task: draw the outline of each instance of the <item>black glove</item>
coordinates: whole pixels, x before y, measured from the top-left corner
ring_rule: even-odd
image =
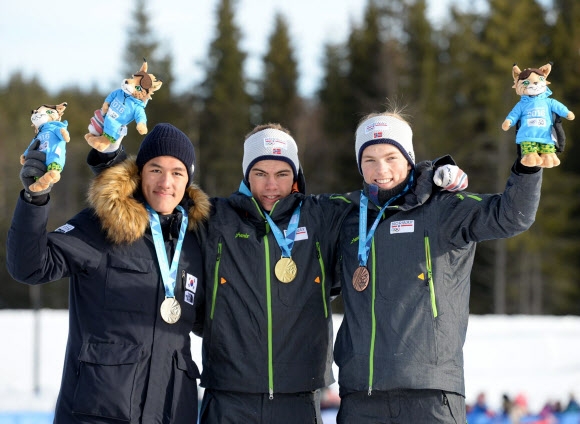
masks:
[[[25,158],[25,162],[20,172],[20,179],[24,187],[24,198],[29,202],[37,205],[41,205],[46,203],[48,199],[48,195],[52,187],[52,183],[47,189],[37,192],[31,192],[29,188],[36,180],[47,172],[47,167],[45,163],[46,157],[46,153],[36,150],[40,143],[37,139],[35,145],[31,146],[28,151]]]

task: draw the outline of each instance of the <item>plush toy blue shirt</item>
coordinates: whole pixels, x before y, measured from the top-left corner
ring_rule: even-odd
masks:
[[[65,164],[66,154],[66,142],[61,133],[61,128],[67,129],[68,123],[67,121],[53,121],[43,124],[38,128],[38,132],[31,142],[29,146],[24,153],[25,157],[28,153],[29,149],[35,144],[36,140],[40,140],[40,144],[38,150],[46,154],[46,160],[45,162],[47,166],[54,163],[58,164],[63,169]]]
[[[548,97],[553,93],[547,87],[545,92],[534,96],[521,96],[520,100],[505,118],[514,123],[520,120],[520,127],[517,132],[516,139],[516,143],[527,142],[525,141],[549,144],[554,144],[551,134],[552,123],[552,112],[564,117],[568,115],[569,110],[565,105],[558,101]]]
[[[126,125],[134,119],[137,123],[146,123],[146,117],[145,108],[148,102],[137,99],[126,93],[121,89],[117,89],[109,94],[105,100],[109,105],[109,109],[105,117],[104,124],[104,133],[114,138],[115,140],[122,136],[126,135]]]

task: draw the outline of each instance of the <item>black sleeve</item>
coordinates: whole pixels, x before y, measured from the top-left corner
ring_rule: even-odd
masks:
[[[91,149],[87,157],[87,163],[91,169],[94,175],[99,175],[103,171],[117,164],[122,162],[127,159],[127,155],[122,145],[116,152],[110,153],[101,153],[95,149]]]

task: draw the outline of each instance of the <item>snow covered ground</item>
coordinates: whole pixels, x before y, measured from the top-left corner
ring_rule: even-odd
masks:
[[[485,392],[489,406],[499,411],[502,394],[506,393],[513,398],[520,393],[526,394],[531,411],[538,413],[547,401],[561,401],[565,407],[571,392],[580,398],[580,316],[557,317],[543,316],[489,316],[471,316],[464,351],[467,404],[474,403],[478,393]],[[0,424],[2,424],[2,413],[23,411],[44,412],[52,411],[58,392],[67,333],[67,311],[57,310],[42,310],[35,315],[32,311],[0,310],[0,339],[2,343],[0,350]],[[192,336],[193,345],[192,352],[195,361],[201,369],[200,337]],[[35,362],[35,326],[38,330],[38,349]],[[334,316],[336,332],[342,318],[339,314]]]

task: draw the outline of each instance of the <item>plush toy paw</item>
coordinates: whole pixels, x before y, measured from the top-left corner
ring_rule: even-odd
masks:
[[[139,133],[139,134],[143,135],[147,134],[148,130],[146,124],[142,123],[138,123],[136,126],[136,128]]]
[[[60,131],[62,137],[65,141],[66,143],[70,142],[70,135],[68,131],[64,128],[61,128]]]
[[[552,168],[557,166],[561,163],[559,158],[558,157],[555,153],[547,153],[545,154],[540,154],[541,160],[542,158],[542,163],[540,166],[543,168]]]
[[[102,136],[96,136],[90,133],[86,133],[84,137],[87,142],[91,147],[100,152],[102,152],[108,148],[110,146],[111,142],[107,137],[100,135]]]
[[[51,170],[46,173],[36,181],[36,182],[29,186],[29,191],[34,192],[38,192],[43,191],[47,189],[52,185],[60,180],[61,175],[59,171],[55,170]]]
[[[542,166],[543,162],[543,160],[537,152],[532,152],[534,153],[530,153],[523,156],[520,161],[522,165],[529,167]]]

